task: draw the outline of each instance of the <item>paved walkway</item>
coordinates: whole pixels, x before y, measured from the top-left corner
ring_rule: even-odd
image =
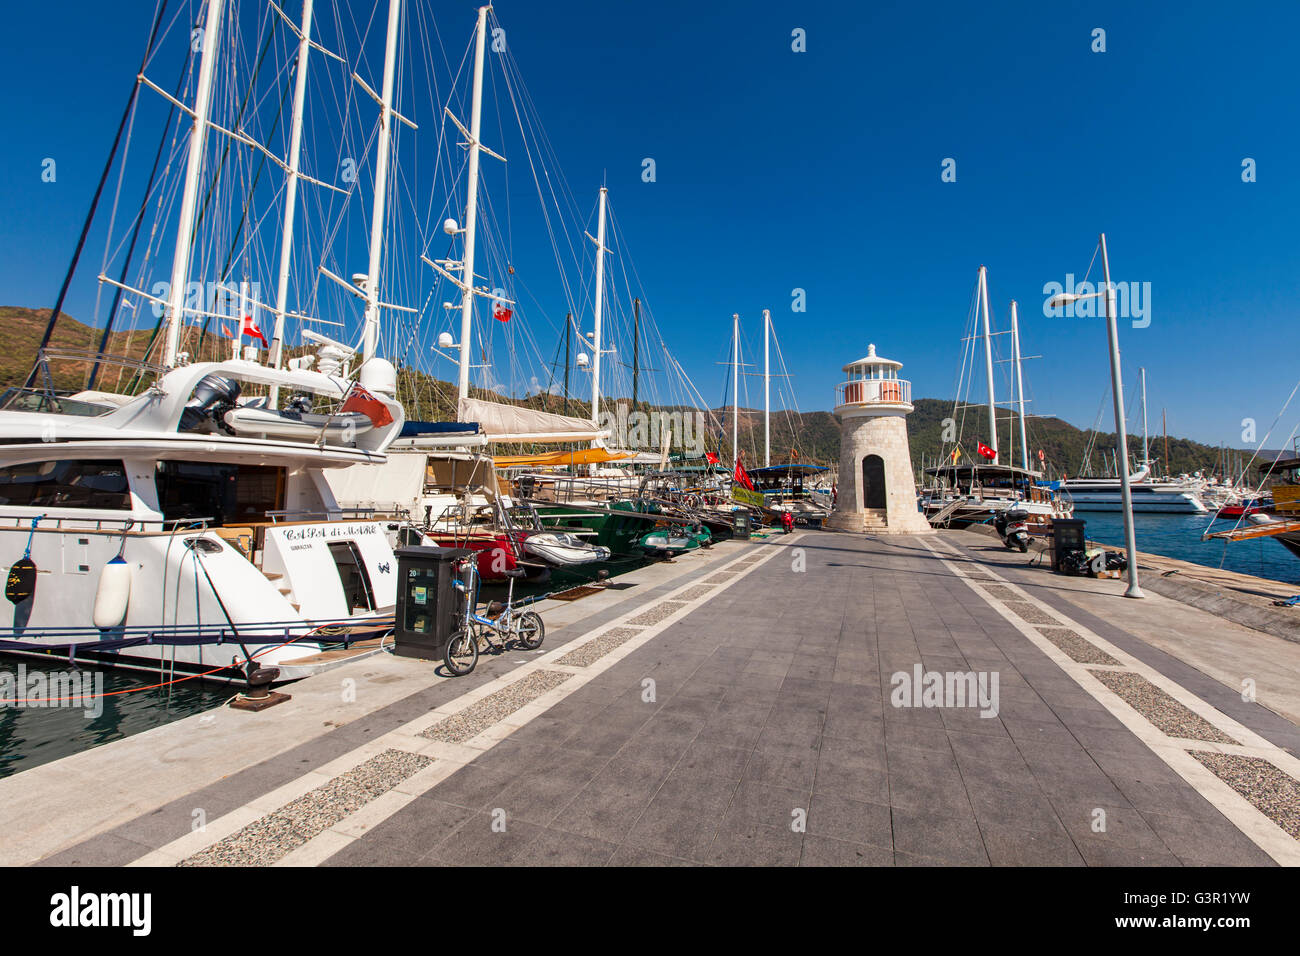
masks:
[[[806,532],[730,552],[706,572],[667,582],[651,600],[626,601],[583,626],[571,625],[537,654],[485,658],[471,679],[443,681],[390,707],[386,716],[345,726],[274,767],[240,772],[49,858],[48,863],[413,865],[472,864],[1151,865],[1300,863],[1300,732],[1293,723],[1130,633],[1107,594],[1062,596],[1055,578],[986,553],[987,542],[964,532],[895,540]],[[927,673],[984,676],[996,716],[950,698],[934,706],[895,706],[901,674],[924,685]]]

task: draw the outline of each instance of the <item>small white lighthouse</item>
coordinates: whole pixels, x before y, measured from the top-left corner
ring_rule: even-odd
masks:
[[[848,379],[837,387],[835,413],[843,422],[837,495],[834,511],[826,523],[837,530],[883,534],[929,533],[932,529],[918,509],[905,416],[912,411],[910,382],[897,377],[902,363],[877,356],[872,343],[866,356],[842,368]]]

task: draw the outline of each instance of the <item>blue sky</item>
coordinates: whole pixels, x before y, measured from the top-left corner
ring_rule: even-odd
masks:
[[[1025,366],[1036,409],[1088,427],[1107,388],[1107,347],[1101,319],[1043,317],[1043,284],[1087,271],[1099,230],[1108,233],[1113,279],[1151,283],[1150,326],[1120,326],[1127,381],[1147,367],[1153,427],[1167,407],[1171,433],[1241,446],[1242,418],[1255,418],[1261,437],[1295,384],[1300,243],[1293,223],[1300,187],[1291,168],[1298,143],[1294,77],[1300,8],[1294,4],[1126,3],[553,3],[502,0],[495,8],[566,177],[584,210],[603,179],[661,330],[707,400],[721,400],[731,313],[741,312],[749,349],[758,344],[760,309],[771,308],[800,409],[829,408],[841,366],[875,343],[880,353],[900,360],[917,396],[952,397],[976,267],[988,265],[995,327],[1006,328],[1008,300],[1019,299],[1024,352],[1044,357]],[[7,147],[0,155],[0,302],[38,307],[52,304],[144,44],[153,3],[71,3],[15,6],[0,44],[10,77],[0,118]],[[473,25],[473,3],[421,2],[456,61]],[[513,224],[513,259],[542,271],[550,248],[524,217]],[[101,239],[66,308],[79,318],[91,311]],[[58,183],[41,183],[41,160],[58,158]],[[1292,408],[1269,444],[1276,446],[1300,416]],[[554,349],[553,326],[534,329],[542,351]],[[807,313],[790,311],[795,288],[807,290]],[[1258,182],[1241,182],[1245,157],[1256,159]],[[955,158],[957,181],[942,183],[940,163]],[[807,52],[791,51],[793,29],[806,30]],[[657,182],[640,181],[645,157],[656,162]],[[1090,50],[1096,27],[1106,29],[1106,53]],[[364,21],[373,5],[357,1],[355,15]]]

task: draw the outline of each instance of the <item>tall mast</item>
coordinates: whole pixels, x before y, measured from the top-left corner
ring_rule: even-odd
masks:
[[[1143,464],[1145,465],[1148,461],[1148,437],[1147,414],[1146,379],[1145,368],[1140,368],[1141,390],[1142,421],[1143,431]]]
[[[363,338],[363,359],[368,360],[376,355],[379,329],[379,307],[378,292],[384,231],[390,144],[393,117],[392,98],[396,66],[398,33],[400,25],[401,0],[390,0],[388,21],[379,131],[377,141],[377,159],[371,225],[368,274],[365,291],[366,302]]]
[[[564,380],[564,414],[568,416],[569,408],[569,379],[571,362],[570,353],[571,349],[572,317],[572,313],[566,313],[565,359]]]
[[[989,446],[994,453],[991,463],[998,464],[998,443],[991,339],[986,269],[982,264],[979,269],[979,284],[983,324],[983,338],[984,342],[988,385],[988,424],[990,435]]]
[[[763,312],[764,322],[764,410],[765,466],[770,466],[770,365],[769,356],[771,325],[770,310],[764,308]]]
[[[1029,467],[1029,452],[1027,444],[1024,395],[1022,371],[1022,359],[1018,329],[1018,310],[1016,300],[1011,300],[1011,326],[1015,375],[1016,401],[1018,412],[1022,467],[1027,471]]]
[[[170,368],[176,366],[180,333],[184,318],[184,305],[193,241],[194,218],[197,210],[199,180],[203,163],[211,100],[212,82],[215,71],[225,0],[208,0],[205,24],[203,30],[199,77],[196,92],[185,182],[182,197],[167,305],[168,318],[163,365]]]
[[[738,432],[738,397],[739,359],[738,312],[733,317],[733,457],[738,464],[739,461]]]
[[[1166,473],[1171,473],[1169,457],[1168,438],[1167,426],[1166,409],[1162,407],[1162,429],[1164,437],[1164,456]]]
[[[296,197],[299,175],[300,151],[308,61],[310,49],[314,0],[304,0],[297,61],[284,212],[279,261],[279,268],[270,359],[271,367],[279,368],[282,360],[287,292],[296,209]],[[278,386],[272,386],[270,394],[270,408],[278,407]]]
[[[592,423],[599,424],[600,375],[602,344],[602,322],[604,287],[604,262],[605,244],[607,188],[602,185],[599,194],[598,230],[596,238],[596,279],[594,299],[593,368],[592,385]]]
[[[476,50],[469,145],[464,254],[461,271],[462,287],[460,352],[458,397],[461,403],[468,397],[471,354],[475,246],[476,232],[480,146],[481,112],[485,41],[488,6],[479,7],[476,32]]]
[[[636,411],[638,400],[639,370],[639,334],[640,300],[638,296],[634,300],[634,331],[633,354],[632,401],[632,410]]]

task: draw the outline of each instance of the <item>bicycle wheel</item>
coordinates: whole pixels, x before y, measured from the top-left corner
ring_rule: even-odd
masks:
[[[479,652],[476,637],[469,629],[460,629],[450,638],[445,654],[445,663],[449,672],[455,676],[462,676],[471,672],[477,663]]]
[[[539,614],[529,611],[520,615],[516,636],[519,643],[523,648],[531,650],[540,646],[543,642],[545,634],[544,624]]]

